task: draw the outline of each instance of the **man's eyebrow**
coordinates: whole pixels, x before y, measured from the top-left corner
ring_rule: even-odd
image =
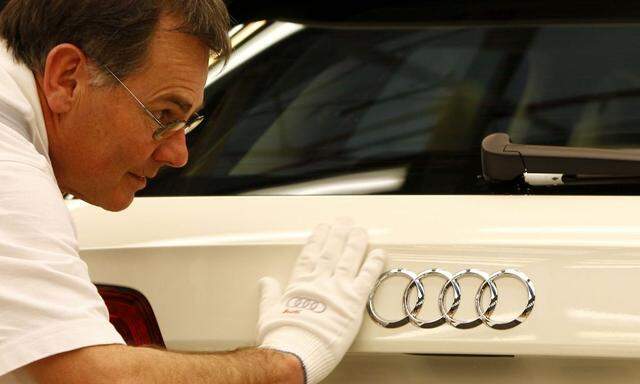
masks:
[[[179,96],[175,95],[169,95],[163,98],[175,104],[181,109],[184,114],[188,113],[192,108],[192,103],[187,100]],[[196,111],[201,109],[205,103],[201,103],[196,109]]]

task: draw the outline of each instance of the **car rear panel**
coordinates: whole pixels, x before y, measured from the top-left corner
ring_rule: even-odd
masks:
[[[636,358],[640,357],[640,303],[632,297],[640,288],[636,274],[640,266],[640,228],[634,219],[640,215],[636,197],[465,196],[243,197],[144,198],[135,200],[127,215],[106,212],[73,200],[69,205],[78,227],[82,258],[88,263],[94,282],[126,286],[141,291],[151,302],[168,349],[214,351],[254,344],[259,292],[257,281],[262,276],[274,276],[284,284],[301,246],[316,224],[347,215],[368,229],[372,246],[384,248],[390,256],[385,270],[402,267],[416,272],[439,267],[452,273],[474,267],[490,274],[509,267],[525,273],[536,287],[536,301],[531,315],[520,326],[507,330],[495,330],[483,325],[462,331],[447,324],[431,329],[421,329],[409,324],[396,329],[384,329],[365,315],[364,324],[344,364],[332,375],[334,382],[352,381],[359,382],[388,382],[402,378],[412,382],[441,378],[446,382],[467,382],[471,376],[481,381],[510,382],[530,375],[532,382],[602,382],[605,377],[635,381],[640,379]],[[402,291],[407,282],[397,278],[381,287],[375,304],[386,317],[402,317]],[[515,316],[525,304],[524,290],[515,282],[499,281],[498,313],[503,317]],[[463,301],[457,318],[473,316],[474,280],[462,286]],[[427,287],[425,311],[435,308],[437,282]],[[592,369],[596,367],[619,367],[615,369]]]

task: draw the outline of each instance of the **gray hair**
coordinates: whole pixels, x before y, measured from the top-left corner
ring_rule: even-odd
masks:
[[[99,65],[105,65],[123,79],[142,67],[148,54],[150,42],[161,15],[166,14],[178,16],[183,21],[176,30],[197,37],[218,57],[226,60],[232,48],[228,38],[229,16],[223,0],[48,0],[10,0],[0,14],[0,35],[7,43],[17,60],[25,64],[36,73],[43,73],[47,56],[50,50],[59,44],[68,43],[75,45]]]

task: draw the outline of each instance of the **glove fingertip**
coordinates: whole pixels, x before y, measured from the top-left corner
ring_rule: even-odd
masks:
[[[387,254],[381,249],[377,248],[369,252],[367,259],[363,265],[360,278],[364,284],[368,286],[372,284],[375,279],[381,274],[384,267],[387,261]]]
[[[374,258],[382,261],[386,261],[387,256],[385,251],[383,249],[379,248],[375,248],[369,252],[369,256],[370,258]]]
[[[274,278],[269,276],[260,278],[258,282],[263,296],[272,296],[280,293],[280,283]]]
[[[326,223],[319,223],[311,232],[309,239],[314,239],[317,241],[324,240],[331,227],[330,224]]]
[[[369,238],[368,233],[364,228],[360,227],[355,227],[351,230],[350,235],[351,237],[359,239],[361,241],[367,242]]]

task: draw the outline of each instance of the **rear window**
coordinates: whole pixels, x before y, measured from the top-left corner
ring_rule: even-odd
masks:
[[[206,88],[205,122],[189,136],[190,162],[184,169],[163,171],[142,194],[148,196],[250,194],[490,194],[501,193],[636,194],[637,188],[602,187],[526,190],[520,188],[488,185],[481,177],[480,141],[494,131],[509,133],[513,142],[531,144],[624,148],[640,147],[640,51],[631,49],[640,38],[640,25],[546,25],[513,27],[420,27],[402,28],[380,27],[305,27],[259,53]],[[273,33],[282,23],[270,24],[257,35]]]

